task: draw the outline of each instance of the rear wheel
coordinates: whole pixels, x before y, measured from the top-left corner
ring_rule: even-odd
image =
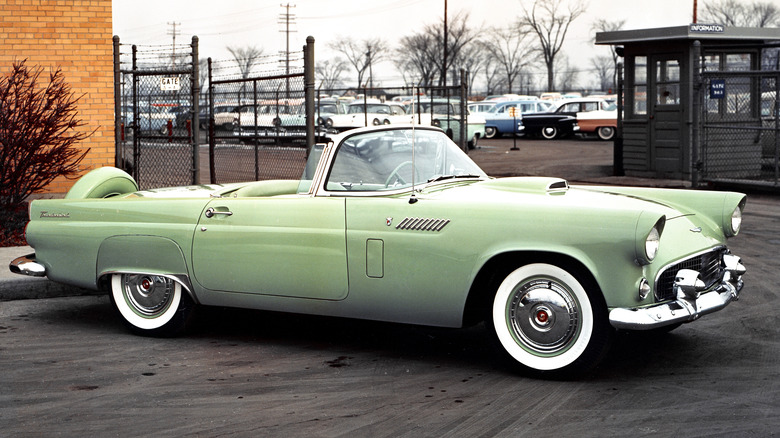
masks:
[[[520,267],[509,273],[498,286],[493,303],[490,321],[496,338],[503,351],[516,363],[536,373],[564,377],[586,372],[599,362],[608,349],[613,331],[608,323],[605,305],[597,289],[563,268],[551,264],[537,263]]]
[[[615,133],[615,128],[610,126],[606,126],[604,127],[599,127],[597,131],[597,134],[600,139],[605,141],[610,140],[614,137]]]
[[[493,127],[487,127],[486,125],[485,130],[485,138],[490,139],[494,138],[498,135],[498,131],[497,128]]]
[[[128,329],[134,333],[146,336],[172,336],[184,331],[191,317],[194,305],[189,297],[183,292],[180,284],[164,276],[143,274],[114,274],[111,279],[111,300],[115,307],[122,317]]]

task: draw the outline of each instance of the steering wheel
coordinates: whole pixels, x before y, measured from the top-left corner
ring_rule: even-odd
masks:
[[[385,188],[388,188],[393,180],[395,178],[398,183],[402,184],[406,184],[406,181],[400,176],[399,171],[406,166],[413,165],[413,161],[406,161],[399,164],[390,174],[387,179],[385,183]],[[419,177],[419,172],[418,175]]]

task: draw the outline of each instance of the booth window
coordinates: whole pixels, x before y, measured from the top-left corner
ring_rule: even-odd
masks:
[[[680,65],[678,60],[674,59],[667,59],[665,60],[657,60],[655,64],[656,70],[656,105],[680,105]]]
[[[633,59],[633,98],[632,113],[636,116],[645,116],[647,113],[647,56],[635,56]]]

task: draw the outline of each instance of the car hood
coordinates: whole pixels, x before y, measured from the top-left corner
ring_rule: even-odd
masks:
[[[741,193],[633,187],[569,185],[565,179],[540,177],[511,177],[494,179],[459,186],[443,184],[426,190],[432,198],[457,200],[477,207],[481,206],[497,205],[503,210],[515,208],[524,213],[536,210],[581,212],[603,210],[603,216],[608,217],[619,211],[635,213],[649,212],[665,216],[667,221],[683,217],[706,219],[714,227],[721,227],[726,220],[730,220],[731,212],[739,205],[744,205],[745,195]]]

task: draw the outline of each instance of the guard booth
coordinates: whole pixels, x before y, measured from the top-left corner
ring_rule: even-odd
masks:
[[[687,180],[696,186],[703,182],[754,182],[758,184],[778,184],[777,109],[779,79],[777,45],[780,41],[780,29],[727,27],[720,25],[691,24],[687,26],[596,33],[596,45],[616,45],[625,62],[622,110],[621,134],[616,141],[615,167],[632,176]]]

